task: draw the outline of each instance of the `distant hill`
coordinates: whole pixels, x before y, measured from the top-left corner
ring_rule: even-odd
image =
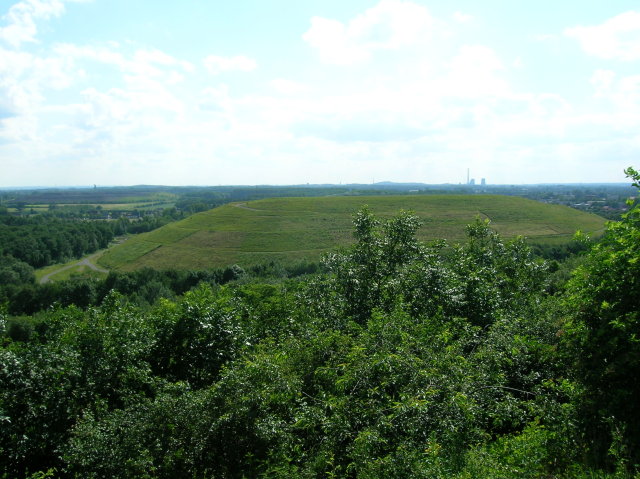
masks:
[[[493,195],[434,195],[353,197],[275,198],[239,203],[231,203],[165,226],[154,231],[133,237],[124,243],[111,248],[99,259],[99,264],[107,268],[127,271],[147,267],[158,269],[200,269],[225,266],[234,263],[245,265],[272,260],[288,262],[304,259],[318,260],[323,252],[352,242],[352,215],[365,204],[379,217],[390,217],[402,210],[411,210],[421,218],[424,224],[417,234],[421,240],[446,239],[452,241],[463,240],[466,226],[477,216],[490,219],[492,227],[505,237],[523,236],[539,242],[561,242],[569,240],[578,229],[588,233],[597,233],[602,230],[605,220],[599,216],[562,206],[542,203],[518,197]]]

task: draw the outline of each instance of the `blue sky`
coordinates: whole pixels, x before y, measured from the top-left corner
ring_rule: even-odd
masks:
[[[521,2],[497,0],[447,2],[396,0],[295,0],[214,2],[203,0],[164,2],[144,0],[0,0],[0,186],[37,186],[162,184],[179,185],[341,183],[379,181],[457,183],[465,180],[468,167],[473,177],[485,177],[489,183],[624,182],[623,168],[638,165],[640,154],[640,9],[636,1],[555,1]]]

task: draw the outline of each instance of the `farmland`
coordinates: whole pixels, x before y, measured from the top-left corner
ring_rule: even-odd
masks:
[[[424,241],[444,239],[455,242],[463,239],[466,225],[478,217],[489,220],[491,227],[505,237],[524,236],[535,242],[561,243],[570,240],[577,229],[596,235],[604,226],[604,218],[559,205],[544,204],[522,198],[493,195],[440,195],[418,196],[406,196],[287,198],[273,198],[247,202],[230,203],[132,238],[124,244],[110,248],[98,261],[102,267],[126,271],[149,267],[157,269],[200,269],[223,266],[235,263],[244,265],[273,260],[285,263],[301,260],[318,260],[324,251],[350,244],[353,214],[364,205],[381,218],[389,217],[401,210],[411,210],[424,222],[417,236]]]

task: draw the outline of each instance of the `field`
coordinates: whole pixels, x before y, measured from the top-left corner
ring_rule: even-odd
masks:
[[[98,259],[98,263],[101,267],[126,271],[147,267],[158,269],[199,269],[224,266],[235,263],[243,265],[272,260],[278,260],[287,263],[303,259],[318,260],[323,252],[352,242],[352,215],[365,204],[379,217],[388,218],[402,210],[411,210],[421,218],[423,225],[417,234],[422,241],[445,239],[455,242],[463,239],[465,228],[475,217],[488,218],[492,227],[505,237],[524,236],[537,242],[561,242],[569,240],[578,229],[595,235],[603,229],[604,218],[563,206],[546,204],[517,197],[492,195],[432,195],[422,196],[327,197],[311,198],[274,198],[242,203],[231,203],[132,238],[124,244],[112,247]]]
[[[5,203],[10,204],[18,203],[19,206],[8,206],[8,212],[13,214],[23,211],[34,213],[41,213],[49,211],[54,208],[60,211],[76,211],[80,209],[99,209],[104,212],[124,212],[138,210],[160,209],[173,207],[179,195],[170,192],[141,188],[131,187],[123,188],[75,189],[29,190],[9,193],[9,200],[5,199]]]

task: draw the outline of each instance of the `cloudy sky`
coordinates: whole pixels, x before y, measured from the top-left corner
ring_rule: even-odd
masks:
[[[625,182],[623,168],[640,165],[640,8],[637,1],[567,0],[560,1],[466,0],[447,2],[432,0],[239,0],[229,1],[191,0],[0,0],[0,186],[38,186],[163,184],[184,185],[336,183],[384,181],[440,183],[464,182],[469,167],[472,177],[486,177],[489,183],[586,182]]]

